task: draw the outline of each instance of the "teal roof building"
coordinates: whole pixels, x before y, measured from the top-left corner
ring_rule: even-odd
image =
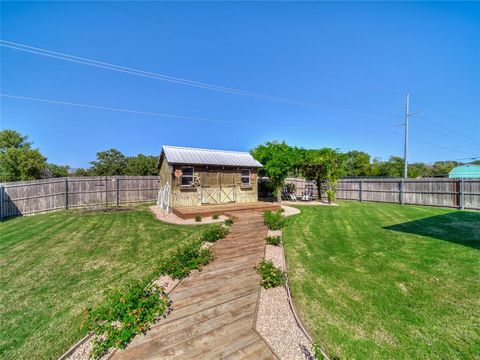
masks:
[[[466,165],[458,166],[452,169],[449,173],[449,178],[480,178],[480,165],[468,164]]]

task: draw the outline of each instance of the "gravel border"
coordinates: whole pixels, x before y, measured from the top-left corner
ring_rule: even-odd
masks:
[[[255,329],[264,339],[277,355],[281,359],[296,359],[300,360],[309,359],[314,359],[311,350],[311,342],[305,335],[298,325],[294,315],[291,310],[287,291],[285,287],[278,287],[266,290],[262,288],[260,292]],[[285,265],[283,251],[283,246],[275,246],[267,245],[265,252],[265,259],[270,260],[277,266],[285,270]]]
[[[281,208],[284,209],[283,215],[286,217],[287,217],[299,214],[302,211],[297,208],[289,206],[283,205],[281,205]],[[299,204],[294,204],[297,205]]]
[[[202,217],[202,221],[196,223],[195,219],[183,219],[179,217],[171,212],[167,213],[157,205],[152,205],[150,209],[160,221],[171,224],[182,225],[199,225],[206,224],[221,223],[225,221],[228,217],[221,214],[218,219],[214,219],[211,217]]]
[[[311,360],[315,360],[311,346],[311,338],[296,313],[289,289],[287,277],[285,286],[271,289],[265,289],[261,288],[258,304],[254,328],[263,338],[271,348],[280,360],[302,360],[306,359]],[[281,246],[266,245],[265,252],[265,259],[272,261],[274,265],[285,271],[287,270],[287,264],[282,241]],[[299,209],[288,206],[282,205],[284,211],[283,216],[292,216],[300,213]],[[282,236],[282,230],[268,230],[268,236]],[[324,358],[329,360],[328,356],[322,351]]]

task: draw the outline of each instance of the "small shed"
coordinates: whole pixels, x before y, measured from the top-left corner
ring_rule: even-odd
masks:
[[[257,202],[258,196],[257,169],[263,166],[247,152],[228,151],[182,147],[170,146],[163,146],[157,165],[159,171],[160,183],[159,204],[169,208],[221,204],[244,203]]]
[[[455,167],[449,172],[449,178],[480,178],[480,165],[470,164],[465,164],[467,165],[463,165]]]

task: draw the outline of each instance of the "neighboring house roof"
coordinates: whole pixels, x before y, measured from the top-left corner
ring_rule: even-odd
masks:
[[[466,165],[458,166],[452,169],[449,174],[449,178],[480,178],[480,165],[468,164]]]
[[[250,153],[246,152],[229,151],[193,148],[170,146],[163,146],[159,161],[159,165],[163,159],[163,156],[165,156],[169,164],[208,165],[243,167],[262,167],[261,163],[254,159]]]

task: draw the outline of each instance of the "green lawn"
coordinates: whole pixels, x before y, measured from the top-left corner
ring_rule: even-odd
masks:
[[[149,272],[162,254],[190,238],[199,230],[195,227],[166,225],[157,220],[145,207],[136,211],[101,213],[60,212],[8,220],[0,223],[0,359],[56,359],[86,333],[79,328],[82,317],[81,308],[99,303],[102,298],[104,289],[110,286],[116,286],[129,279],[141,277]]]
[[[339,207],[301,207],[302,213],[290,219],[284,235],[291,287],[296,304],[307,327],[314,338],[332,358],[351,359],[480,359],[480,213],[433,208],[369,203],[341,202]]]

